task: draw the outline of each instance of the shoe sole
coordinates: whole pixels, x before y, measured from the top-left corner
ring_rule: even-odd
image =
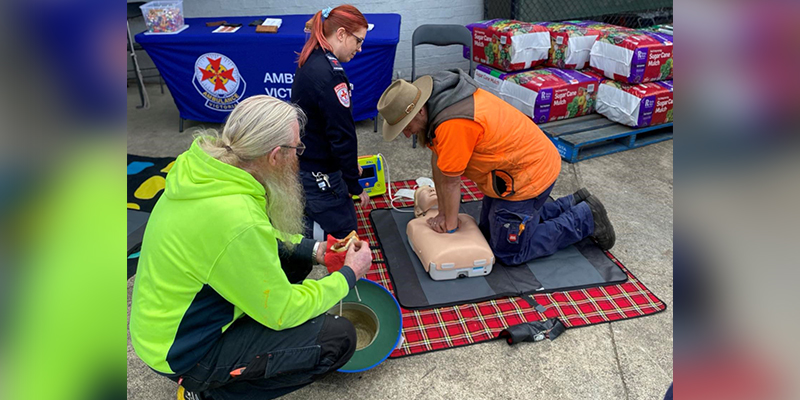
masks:
[[[578,196],[584,200],[574,201],[575,204],[579,204],[579,203],[584,201],[591,196],[591,193],[585,188],[581,188],[573,194],[573,200],[577,200]]]

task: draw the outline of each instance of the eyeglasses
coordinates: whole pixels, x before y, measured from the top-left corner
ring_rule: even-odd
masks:
[[[296,146],[292,146],[284,145],[278,146],[282,148],[295,149],[297,155],[299,156],[303,154],[306,148],[305,144],[301,142]]]
[[[347,33],[355,38],[357,42],[357,46],[360,47],[361,47],[365,39],[358,36],[348,31],[346,31]]]

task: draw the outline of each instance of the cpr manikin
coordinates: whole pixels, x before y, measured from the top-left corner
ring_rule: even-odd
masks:
[[[491,272],[494,261],[494,256],[487,242],[473,217],[463,213],[458,215],[459,227],[457,231],[449,234],[436,232],[428,225],[427,220],[438,216],[437,197],[434,187],[424,186],[415,190],[415,219],[411,220],[407,226],[407,235],[412,248],[433,280],[445,280],[466,277],[485,276]]]

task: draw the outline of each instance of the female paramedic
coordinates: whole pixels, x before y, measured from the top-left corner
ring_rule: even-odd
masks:
[[[361,12],[352,5],[342,5],[332,9],[328,8],[316,13],[312,19],[310,36],[300,54],[292,88],[291,101],[301,107],[308,117],[303,140],[306,148],[300,157],[300,176],[306,196],[306,236],[319,238],[321,231],[340,239],[357,228],[356,214],[351,196],[359,196],[362,208],[369,205],[369,197],[359,184],[360,169],[357,159],[357,138],[351,108],[351,86],[341,63],[348,62],[359,52],[366,35],[368,24]]]

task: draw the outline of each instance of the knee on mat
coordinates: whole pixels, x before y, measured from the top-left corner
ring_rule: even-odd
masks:
[[[492,237],[488,239],[496,261],[508,266],[513,266],[525,263],[531,259],[531,251],[524,251],[522,250],[528,246],[528,234],[519,238],[520,242],[516,245],[511,245],[507,244],[505,237],[500,238],[496,237]]]
[[[325,323],[327,325],[325,331],[320,339],[321,351],[321,362],[326,363],[331,363],[330,370],[337,370],[347,363],[354,353],[356,349],[357,338],[355,328],[351,322],[345,318],[327,315]]]
[[[496,260],[508,266],[519,265],[529,261],[524,259],[520,254],[499,254],[495,253]]]

